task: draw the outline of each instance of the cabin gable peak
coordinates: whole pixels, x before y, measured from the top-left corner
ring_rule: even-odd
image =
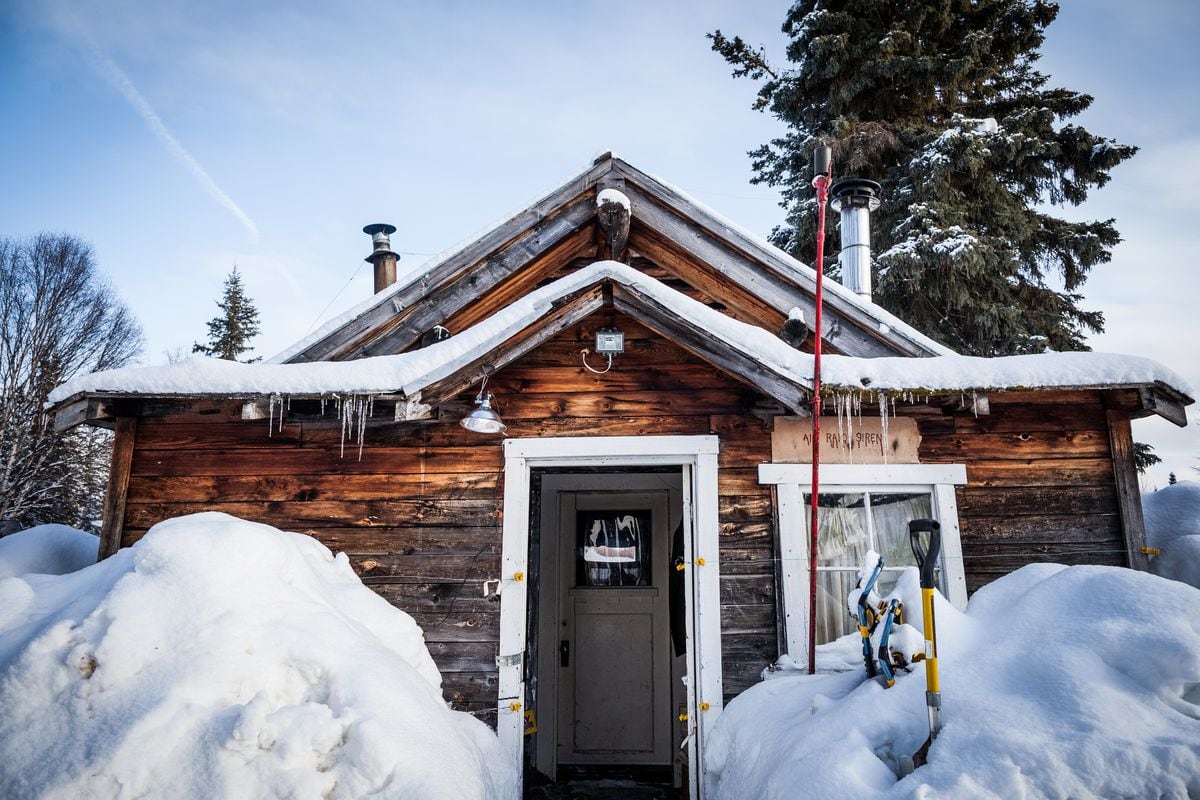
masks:
[[[584,170],[502,222],[426,263],[415,274],[383,291],[270,360],[274,363],[344,360],[404,352],[418,345],[423,334],[440,324],[457,333],[538,287],[597,260],[617,259],[675,285],[727,315],[777,333],[793,307],[813,317],[816,274],[809,268],[658,178],[641,171],[607,151]],[[939,355],[951,352],[880,308],[827,281],[825,337],[835,352],[862,357]]]

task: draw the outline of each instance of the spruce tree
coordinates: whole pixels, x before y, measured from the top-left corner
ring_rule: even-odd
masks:
[[[755,108],[772,113],[787,125],[787,134],[751,152],[754,181],[782,188],[787,221],[772,232],[773,242],[810,264],[815,256],[815,201],[811,184],[811,152],[823,140],[834,148],[835,176],[869,178],[881,182],[883,204],[873,219],[875,301],[923,331],[964,354],[995,355],[1051,349],[1086,349],[1083,337],[1104,327],[1101,313],[1080,308],[1080,290],[1092,266],[1108,261],[1119,236],[1112,220],[1071,222],[1053,214],[1047,206],[1080,205],[1091,189],[1108,183],[1110,170],[1137,151],[1067,122],[1092,104],[1090,95],[1048,86],[1049,78],[1035,68],[1046,27],[1058,16],[1057,4],[1032,0],[915,0],[906,4],[866,0],[796,0],[785,18],[788,70],[775,70],[762,49],[715,31],[711,47],[735,67],[734,76],[761,81]],[[823,268],[836,275],[836,251]]]
[[[1136,470],[1140,474],[1144,474],[1148,468],[1162,461],[1161,457],[1154,453],[1154,448],[1150,444],[1139,442],[1133,442],[1133,458]]]
[[[252,301],[245,295],[236,263],[224,283],[222,299],[216,303],[222,312],[207,323],[209,332],[207,345],[194,343],[193,352],[228,360],[238,361],[238,356],[251,350],[250,340],[260,333],[258,312]],[[247,359],[245,363],[252,363],[260,359]]]

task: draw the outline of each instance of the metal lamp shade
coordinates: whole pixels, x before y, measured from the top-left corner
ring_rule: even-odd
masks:
[[[492,394],[488,392],[477,396],[475,401],[476,407],[459,422],[467,430],[478,433],[489,434],[501,433],[507,428],[497,413],[491,408]]]

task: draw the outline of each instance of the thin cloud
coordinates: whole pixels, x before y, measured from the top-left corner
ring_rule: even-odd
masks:
[[[170,132],[154,109],[121,69],[92,43],[88,44],[93,65],[99,74],[121,93],[167,150],[192,176],[204,191],[230,212],[254,238],[258,238],[258,227],[227,193],[219,187],[209,174],[181,143]]]

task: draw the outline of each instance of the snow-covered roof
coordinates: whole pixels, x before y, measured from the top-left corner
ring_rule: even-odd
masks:
[[[600,261],[530,293],[498,313],[455,336],[422,349],[401,354],[335,362],[245,364],[201,357],[165,366],[109,370],[74,378],[53,390],[48,401],[54,405],[81,395],[200,396],[243,397],[261,395],[394,394],[415,398],[426,387],[457,373],[550,314],[561,300],[605,281],[634,290],[673,317],[705,332],[718,346],[756,363],[789,385],[812,387],[813,355],[798,351],[764,329],[731,318],[637,270],[618,262]],[[886,393],[921,392],[930,393],[1031,389],[1064,389],[1162,386],[1190,403],[1191,388],[1179,375],[1149,358],[1082,351],[992,358],[951,355],[925,358],[864,358],[825,356],[822,367],[823,384],[830,390]]]
[[[660,178],[642,172],[608,152],[579,173],[502,220],[425,262],[407,277],[333,319],[269,360],[273,364],[333,358],[346,343],[371,339],[371,331],[386,328],[400,311],[410,307],[418,300],[436,292],[464,270],[487,259],[488,254],[513,241],[589,189],[609,178],[623,181],[650,202],[633,197],[632,211],[634,219],[649,224],[641,215],[666,207],[674,218],[693,223],[731,251],[744,255],[759,267],[775,276],[777,280],[739,286],[769,304],[779,305],[781,298],[772,296],[771,286],[787,286],[811,296],[815,292],[816,274],[813,269]],[[852,325],[879,341],[888,343],[886,352],[916,355],[950,355],[954,352],[878,306],[833,281],[825,281],[827,313],[845,313]],[[780,309],[785,315],[790,304]],[[721,263],[711,265],[721,271]]]
[[[665,191],[675,195],[708,217],[728,235],[738,240],[774,263],[788,268],[800,284],[815,291],[816,277],[815,270],[763,238],[725,216],[658,176],[646,174],[645,177],[658,184]],[[823,288],[827,302],[830,296],[859,309],[876,320],[881,330],[902,335],[934,355],[955,355],[956,351],[931,338],[882,307],[864,298],[856,292],[833,280],[823,280]]]

